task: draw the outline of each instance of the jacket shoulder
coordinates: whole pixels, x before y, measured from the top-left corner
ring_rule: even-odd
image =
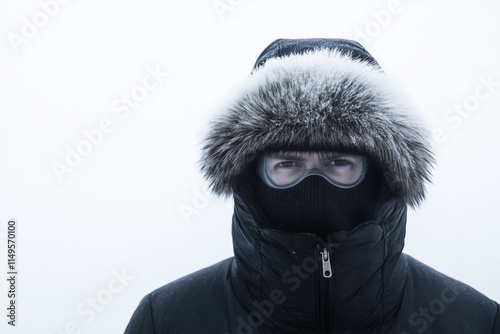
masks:
[[[399,319],[403,319],[403,327],[408,328],[408,332],[422,332],[429,328],[434,333],[500,333],[493,331],[494,326],[500,326],[498,318],[498,304],[470,286],[446,275],[424,264],[408,255],[402,254],[406,261],[407,269],[406,286],[403,301],[404,306],[400,311]]]
[[[232,293],[230,278],[233,258],[229,258],[218,263],[178,279],[155,290],[144,297],[135,311],[126,329],[124,334],[163,333],[210,333],[209,328],[216,322],[222,322],[226,321],[224,317],[226,305],[227,295]]]

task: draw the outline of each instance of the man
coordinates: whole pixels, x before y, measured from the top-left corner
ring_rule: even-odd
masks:
[[[251,75],[212,124],[203,149],[202,168],[216,194],[233,194],[235,206],[233,225],[234,256],[155,290],[143,299],[127,327],[126,333],[410,333],[500,333],[499,305],[470,287],[434,270],[403,253],[407,205],[415,207],[425,198],[425,184],[430,178],[430,168],[434,161],[429,144],[429,134],[395,84],[384,74],[376,61],[361,45],[353,41],[337,39],[307,39],[303,40],[277,40],[267,47],[258,59]]]

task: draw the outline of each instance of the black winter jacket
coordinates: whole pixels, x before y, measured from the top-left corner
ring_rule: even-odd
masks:
[[[232,228],[235,256],[165,285],[144,297],[126,328],[125,334],[320,334],[329,333],[420,334],[500,334],[499,305],[472,288],[438,272],[403,253],[407,206],[416,206],[424,197],[424,182],[429,179],[429,167],[433,161],[428,134],[404,99],[399,96],[397,87],[391,83],[368,52],[357,42],[331,39],[277,40],[262,53],[247,84],[229,101],[226,109],[212,126],[203,153],[202,166],[216,193],[233,193],[235,207]],[[249,174],[251,163],[266,149],[285,146],[296,149],[309,148],[357,150],[373,159],[383,171],[387,186],[374,219],[358,226],[350,232],[336,232],[324,240],[307,233],[290,233],[264,228],[265,215],[259,210]]]
[[[499,305],[465,284],[443,275],[402,252],[404,241],[406,218],[406,206],[400,201],[391,201],[383,207],[377,220],[360,226],[350,233],[334,233],[326,243],[310,234],[291,234],[260,228],[256,222],[251,207],[247,205],[244,196],[235,195],[235,211],[233,221],[234,257],[165,285],[144,297],[126,329],[125,334],[200,334],[301,333],[305,334],[330,333],[378,333],[411,334],[415,333],[452,334],[500,334]],[[325,274],[331,267],[331,277]]]

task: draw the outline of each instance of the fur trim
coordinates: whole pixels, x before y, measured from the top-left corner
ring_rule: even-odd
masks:
[[[342,54],[336,50],[321,49],[299,54],[294,54],[284,57],[271,59],[254,71],[226,104],[224,109],[211,124],[210,131],[204,142],[201,163],[201,168],[215,193],[230,195],[237,179],[261,153],[270,149],[285,148],[354,150],[370,156],[379,163],[390,189],[412,207],[417,205],[425,198],[425,182],[430,180],[430,168],[434,162],[429,141],[430,135],[396,85],[377,67]]]

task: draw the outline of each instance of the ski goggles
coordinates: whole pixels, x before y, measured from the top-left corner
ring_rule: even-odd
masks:
[[[295,186],[305,178],[311,175],[319,175],[335,186],[342,188],[352,188],[362,182],[367,172],[367,159],[363,156],[350,153],[332,152],[302,152],[292,151],[290,152],[270,152],[261,157],[258,163],[258,173],[264,182],[271,187],[278,189],[286,189]]]

